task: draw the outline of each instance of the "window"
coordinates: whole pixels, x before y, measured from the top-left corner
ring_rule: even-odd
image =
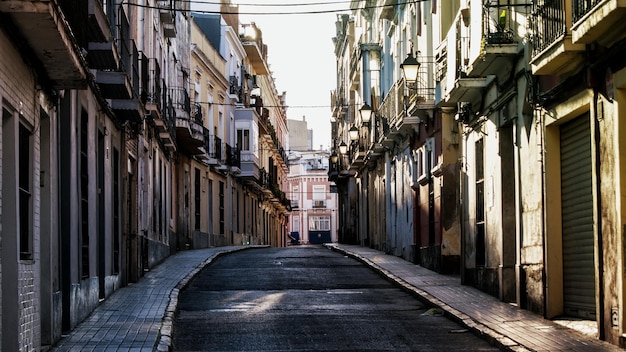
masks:
[[[312,199],[318,201],[324,201],[326,198],[326,186],[324,185],[313,185],[312,188]]]
[[[219,181],[219,191],[218,189],[219,195],[219,233],[223,235],[225,234],[225,183],[221,181]]]
[[[312,231],[330,231],[330,217],[328,216],[312,216],[310,217],[309,218],[309,230]]]
[[[323,200],[314,200],[313,203],[312,208],[326,208],[325,201]]]
[[[312,208],[326,208],[326,186],[324,185],[313,185],[312,187],[312,191],[313,193],[311,198],[313,202]]]
[[[152,162],[152,185],[156,186],[153,190],[154,194],[154,205],[151,207],[152,211],[152,229],[154,238],[158,238],[159,231],[158,226],[159,226],[158,217],[158,210],[156,206],[158,203],[158,188],[156,187],[158,184],[157,161],[156,149],[153,149],[151,158]]]
[[[214,209],[213,196],[213,180],[208,179],[208,230],[209,234],[214,234],[213,219],[214,221],[213,213]]]
[[[19,176],[18,186],[19,190],[19,223],[20,245],[20,259],[25,260],[32,259],[33,250],[31,230],[31,191],[31,146],[30,148],[31,141],[30,137],[31,133],[24,125],[20,124],[19,127],[18,146],[19,162],[18,160]]]
[[[424,145],[423,168],[424,172],[430,173],[432,168],[436,165],[435,160],[435,141],[433,137],[428,138]]]
[[[476,252],[476,266],[484,266],[486,263],[485,232],[484,199],[484,141],[481,139],[476,142],[475,149],[475,163],[476,167],[475,171],[476,175],[475,188],[476,195],[475,196],[475,202],[476,236],[475,240]]]
[[[423,148],[421,148],[417,150],[415,154],[416,172],[417,179],[416,180],[420,178],[425,175],[423,161]]]
[[[163,159],[159,159],[159,170],[160,178],[159,183],[160,187],[158,209],[159,207],[159,226],[160,240],[164,243],[166,243],[167,224],[166,220],[167,216],[166,211],[166,198],[167,193],[166,184],[166,170],[167,166]]]
[[[201,198],[201,189],[200,169],[196,168],[195,167],[194,174],[194,224],[194,229],[200,231],[200,224],[201,214],[200,210]]]
[[[291,206],[294,207],[299,208],[300,206],[300,187],[298,186],[293,186],[293,189],[291,193]]]
[[[114,274],[118,274],[120,270],[120,219],[120,210],[121,206],[120,191],[120,170],[119,166],[120,154],[118,150],[114,146],[113,151],[113,178],[112,180],[113,184],[112,188],[113,192],[113,260],[112,258],[113,265],[112,270]]]
[[[215,122],[213,122],[214,110],[214,100],[213,95],[209,93],[207,97],[207,117],[206,121],[208,122],[209,126]]]
[[[81,250],[80,254],[81,262],[81,278],[89,277],[90,273],[90,266],[89,249],[90,245],[89,224],[89,167],[88,163],[89,159],[88,144],[88,114],[84,109],[81,114],[80,129],[79,169],[80,177],[80,198],[81,240]]]
[[[237,132],[237,147],[242,151],[250,151],[250,131],[247,129],[238,129]]]

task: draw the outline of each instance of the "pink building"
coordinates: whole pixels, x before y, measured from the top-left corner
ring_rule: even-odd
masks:
[[[287,198],[291,199],[292,211],[289,221],[289,230],[293,238],[303,244],[313,244],[333,242],[337,242],[337,194],[333,192],[335,184],[328,180],[329,155],[328,151],[314,151],[296,152],[292,151],[289,155],[290,168],[288,178]]]

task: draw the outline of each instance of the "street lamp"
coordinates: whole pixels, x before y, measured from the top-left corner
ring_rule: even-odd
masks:
[[[336,152],[334,151],[333,151],[330,157],[330,159],[331,163],[336,164],[338,160],[338,156]]]
[[[355,141],[358,140],[358,129],[356,126],[352,125],[352,126],[349,130],[349,137],[351,141]]]
[[[406,81],[413,83],[417,81],[417,77],[420,65],[420,64],[410,51],[407,57],[400,66],[403,71],[404,76]]]
[[[343,140],[339,146],[339,152],[343,155],[347,153],[348,147],[347,145]]]
[[[362,107],[359,111],[360,112],[361,118],[364,123],[369,123],[371,119],[371,117],[373,110],[368,104],[369,103],[365,102]]]

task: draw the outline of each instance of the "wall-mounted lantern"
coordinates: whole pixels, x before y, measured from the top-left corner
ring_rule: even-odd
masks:
[[[361,120],[365,123],[369,123],[371,119],[371,116],[373,112],[373,110],[370,105],[366,103],[368,102],[365,102],[359,111],[361,116]]]

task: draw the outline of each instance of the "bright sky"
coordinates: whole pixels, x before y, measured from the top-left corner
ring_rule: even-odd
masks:
[[[332,39],[335,35],[336,14],[332,9],[347,10],[349,6],[349,1],[321,0],[315,2],[308,0],[233,0],[233,4],[239,4],[240,22],[245,23],[255,22],[263,34],[263,41],[268,47],[268,61],[279,92],[287,91],[287,119],[300,120],[305,116],[309,129],[313,130],[313,149],[321,148],[329,149],[331,140],[330,131],[330,92],[336,88],[335,72],[336,68]],[[303,14],[303,12],[332,11],[327,13]],[[251,13],[273,13],[271,14],[253,14]]]

